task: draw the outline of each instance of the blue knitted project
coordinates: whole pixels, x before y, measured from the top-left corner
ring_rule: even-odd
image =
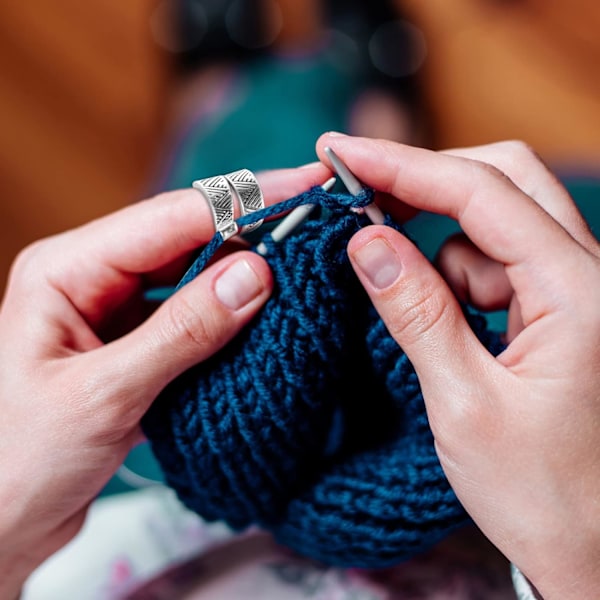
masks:
[[[286,208],[309,202],[318,205],[311,218],[283,241],[275,244],[268,233],[264,239],[276,289],[258,317],[230,344],[211,359],[187,371],[165,388],[144,419],[143,427],[168,482],[185,505],[208,520],[223,520],[238,531],[254,524],[271,531],[278,541],[299,553],[333,565],[377,568],[389,566],[422,552],[468,521],[438,462],[417,377],[406,356],[388,332],[356,278],[346,255],[347,240],[369,220],[349,207],[366,205],[372,199],[370,191],[360,198],[313,189],[287,202]],[[495,355],[502,347],[498,335],[488,330],[482,316],[466,311],[467,317],[483,344]],[[200,272],[215,248],[205,250],[180,284],[184,284]]]

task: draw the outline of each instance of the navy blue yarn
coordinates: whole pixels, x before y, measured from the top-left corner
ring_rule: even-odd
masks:
[[[266,207],[240,217],[236,221],[239,228],[273,216],[277,216],[290,211],[302,205],[310,203],[318,203],[321,207],[338,209],[344,207],[357,209],[364,208],[371,200],[371,194],[367,191],[355,197],[347,195],[332,195],[325,193],[319,185],[307,192],[288,199],[280,203]],[[178,285],[178,289],[196,277],[206,266],[209,261],[223,242],[223,237],[217,233],[193,263]]]
[[[278,541],[299,553],[333,565],[378,568],[392,565],[426,550],[469,520],[443,473],[436,454],[417,377],[404,352],[396,345],[357,281],[345,252],[349,237],[370,221],[349,209],[372,201],[370,191],[359,199],[315,188],[289,201],[285,209],[309,202],[320,207],[297,231],[278,244],[267,234],[264,241],[276,288],[262,311],[240,335],[213,358],[185,372],[164,390],[143,420],[143,428],[168,481],[184,504],[208,520],[223,520],[238,531],[255,524],[271,531]],[[503,348],[498,335],[488,330],[482,316],[464,311],[483,344],[495,355]],[[179,285],[184,285],[199,273],[213,252],[207,247]],[[245,218],[249,222],[265,215],[257,212]],[[265,211],[283,210],[280,204]],[[387,216],[387,224],[397,227]]]

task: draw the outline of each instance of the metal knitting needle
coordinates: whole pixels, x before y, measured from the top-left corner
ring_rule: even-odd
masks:
[[[330,147],[325,147],[324,150],[328,157],[335,171],[340,178],[351,195],[357,196],[364,191],[364,187],[337,155]],[[385,220],[384,214],[376,204],[373,202],[364,208],[364,212],[374,224],[383,224]]]
[[[271,237],[275,243],[282,240],[305,220],[315,207],[315,204],[306,204],[297,207],[288,214],[271,232]],[[324,183],[321,187],[326,192],[330,191],[336,183],[336,178],[332,177]],[[261,241],[256,248],[257,252],[263,256],[267,255],[267,246]]]

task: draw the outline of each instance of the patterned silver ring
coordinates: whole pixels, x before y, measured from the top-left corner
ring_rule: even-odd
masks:
[[[219,175],[194,181],[192,187],[201,192],[207,201],[211,211],[216,232],[220,233],[224,241],[239,233],[239,229],[235,221],[235,203],[237,203],[241,215],[247,215],[264,207],[264,198],[259,185],[253,173],[246,168],[223,175]],[[261,225],[263,221],[259,220],[242,228],[241,233],[248,233]]]
[[[230,185],[224,176],[216,176],[203,179],[192,182],[192,187],[202,193],[210,207],[216,231],[226,240],[238,233],[238,228],[234,218],[234,200]]]
[[[243,169],[227,174],[224,176],[231,185],[239,203],[241,215],[247,215],[260,209],[264,208],[264,198],[260,187],[253,173],[247,169]],[[263,220],[258,221],[242,227],[242,233],[247,233],[256,229],[262,224]]]

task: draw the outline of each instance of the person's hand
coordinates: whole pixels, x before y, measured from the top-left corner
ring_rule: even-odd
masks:
[[[249,251],[234,252],[218,261],[162,304],[149,318],[143,319],[142,293],[145,287],[177,283],[193,251],[213,237],[214,227],[206,201],[193,189],[159,195],[66,233],[43,240],[24,250],[15,262],[0,313],[0,587],[0,598],[10,598],[31,570],[70,539],[81,527],[88,505],[108,481],[134,444],[142,438],[138,422],[163,387],[180,373],[216,352],[247,323],[269,296],[272,285],[270,270],[262,257]],[[268,205],[285,199],[326,180],[330,173],[321,163],[305,167],[260,174],[259,179]]]
[[[455,238],[439,257],[439,265],[449,284],[408,239],[390,228],[374,225],[357,232],[347,247],[355,270],[394,338],[407,353],[419,376],[439,457],[457,496],[483,532],[536,585],[544,598],[596,598],[600,585],[600,247],[563,186],[525,145],[513,142],[442,153],[381,141],[326,134],[318,142],[317,151],[327,165],[324,147],[330,145],[357,177],[367,184],[418,209],[449,215],[458,221],[470,241]],[[483,309],[510,308],[507,349],[495,358],[479,343],[463,317],[457,297]]]

